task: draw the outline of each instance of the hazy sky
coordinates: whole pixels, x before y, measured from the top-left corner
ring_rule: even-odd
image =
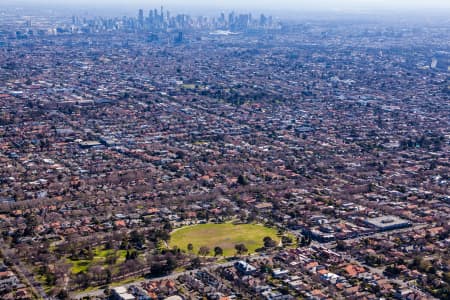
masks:
[[[77,7],[102,6],[132,8],[138,7],[147,8],[158,7],[162,5],[172,10],[179,8],[185,9],[190,7],[194,8],[217,9],[228,9],[233,8],[240,9],[263,10],[289,10],[300,11],[323,10],[351,10],[355,11],[362,10],[414,11],[427,10],[450,10],[450,0],[274,0],[180,0],[95,0],[0,0],[0,6],[5,5],[26,5],[36,6],[42,4],[46,4],[45,6],[55,5],[60,6],[68,4]]]

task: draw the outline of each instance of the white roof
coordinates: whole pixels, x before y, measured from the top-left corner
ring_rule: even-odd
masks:
[[[120,294],[120,297],[124,300],[134,300],[136,299],[132,294],[126,293],[122,293],[124,294]]]
[[[166,300],[183,300],[183,298],[179,296],[175,295],[176,296],[171,296],[167,298],[164,299]]]
[[[112,289],[115,293],[120,294],[122,294],[127,293],[127,289],[123,286],[118,286],[120,287],[116,287]]]

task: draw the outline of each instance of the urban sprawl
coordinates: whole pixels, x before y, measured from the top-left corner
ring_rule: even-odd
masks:
[[[450,22],[446,21],[414,21],[343,16],[329,19],[309,17],[295,22],[260,14],[223,13],[215,17],[192,17],[186,14],[172,15],[163,8],[119,18],[28,14],[13,10],[0,10],[0,231],[0,299],[276,299],[450,299]]]

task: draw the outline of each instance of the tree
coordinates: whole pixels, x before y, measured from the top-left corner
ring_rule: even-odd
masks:
[[[198,254],[202,256],[205,256],[209,254],[210,252],[210,248],[206,246],[201,246],[199,249]]]
[[[222,256],[223,254],[223,249],[221,247],[217,246],[214,248],[214,256]]]
[[[139,253],[135,250],[134,249],[130,251],[128,250],[127,249],[126,256],[126,261],[136,259],[138,257]]]
[[[271,238],[272,237],[267,236],[263,238],[264,246],[266,248],[271,248],[276,247],[277,244],[276,241]]]
[[[54,286],[56,282],[57,279],[54,273],[49,272],[48,274],[47,272],[46,278],[45,280],[47,285],[50,286]]]
[[[61,289],[56,296],[57,299],[61,299],[61,300],[65,299],[69,299],[69,294],[67,290],[63,289]]]
[[[390,265],[386,267],[383,273],[387,276],[390,277],[397,277],[400,273],[401,270],[396,266],[394,265]]]
[[[113,249],[114,245],[114,243],[112,239],[108,239],[105,244],[104,247],[105,250],[108,250]]]
[[[75,276],[75,283],[80,287],[85,288],[89,286],[90,279],[86,272],[83,271],[78,273]]]
[[[345,251],[347,248],[345,242],[341,240],[338,240],[337,243],[336,250],[341,251]]]
[[[165,221],[163,227],[163,228],[166,234],[167,233],[169,235],[166,241],[169,240],[170,240],[170,236],[169,231],[170,233],[173,229],[173,228],[172,224],[168,221]]]
[[[195,269],[200,268],[201,264],[201,262],[199,258],[197,257],[195,257],[195,258],[191,260],[190,268],[191,267],[193,269]]]
[[[144,246],[145,240],[144,234],[140,233],[136,230],[133,230],[130,234],[130,242],[136,247],[142,247],[143,244]]]
[[[121,250],[125,250],[129,249],[129,243],[127,238],[125,236],[121,242],[120,247]]]
[[[24,233],[24,235],[28,236],[29,235],[33,235],[36,227],[37,227],[38,223],[36,216],[33,214],[27,214],[25,217],[25,221],[26,227]]]
[[[155,236],[157,240],[162,240],[166,242],[168,242],[170,239],[170,233],[168,231],[164,230],[158,230],[155,232]],[[166,224],[165,227],[167,224],[166,222]],[[170,227],[170,222],[169,225]]]
[[[111,269],[107,268],[105,270],[106,280],[105,278],[107,284],[111,283],[112,279],[112,273]]]
[[[302,236],[300,241],[299,246],[302,247],[310,245],[312,240],[311,241],[311,237],[308,233],[306,236]]]
[[[282,236],[282,244],[285,245],[291,245],[293,242],[292,238],[288,236]]]
[[[89,246],[87,247],[83,249],[82,248],[82,253],[83,257],[89,260],[93,260],[94,256],[94,252],[92,248],[92,247]]]
[[[117,261],[118,257],[116,252],[115,251],[113,252],[108,254],[105,259],[106,264],[110,265],[114,265]]]
[[[240,174],[238,177],[237,182],[238,184],[243,185],[247,185],[248,183],[248,181],[244,175]]]
[[[189,243],[187,246],[187,250],[190,252],[192,252],[194,248],[192,243]]]
[[[177,268],[178,264],[177,260],[173,254],[169,252],[165,255],[166,261],[166,272],[169,273],[173,271],[173,270]]]
[[[248,250],[246,246],[242,243],[238,244],[236,244],[235,247],[236,251],[238,255],[241,255],[247,252],[248,252]]]
[[[450,284],[450,272],[447,272],[443,274],[443,277],[444,281],[448,284]]]
[[[151,275],[154,276],[160,276],[165,275],[166,267],[161,261],[152,261],[151,264]]]

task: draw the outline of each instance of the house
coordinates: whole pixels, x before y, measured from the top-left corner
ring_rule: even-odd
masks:
[[[134,300],[136,299],[132,294],[128,293],[128,291],[125,287],[121,286],[112,289],[112,298],[116,300]]]
[[[364,267],[359,266],[351,264],[348,264],[344,269],[348,275],[352,277],[356,277],[358,274],[362,273],[366,272],[365,271]]]
[[[244,261],[239,261],[234,264],[234,265],[238,272],[243,275],[252,275],[256,272],[256,268],[253,266]]]
[[[3,271],[1,272],[0,273],[0,291],[3,291],[8,288],[16,288],[20,285],[20,281],[12,271]]]
[[[272,274],[274,278],[283,278],[288,276],[289,272],[288,270],[284,270],[277,268],[272,270]]]

